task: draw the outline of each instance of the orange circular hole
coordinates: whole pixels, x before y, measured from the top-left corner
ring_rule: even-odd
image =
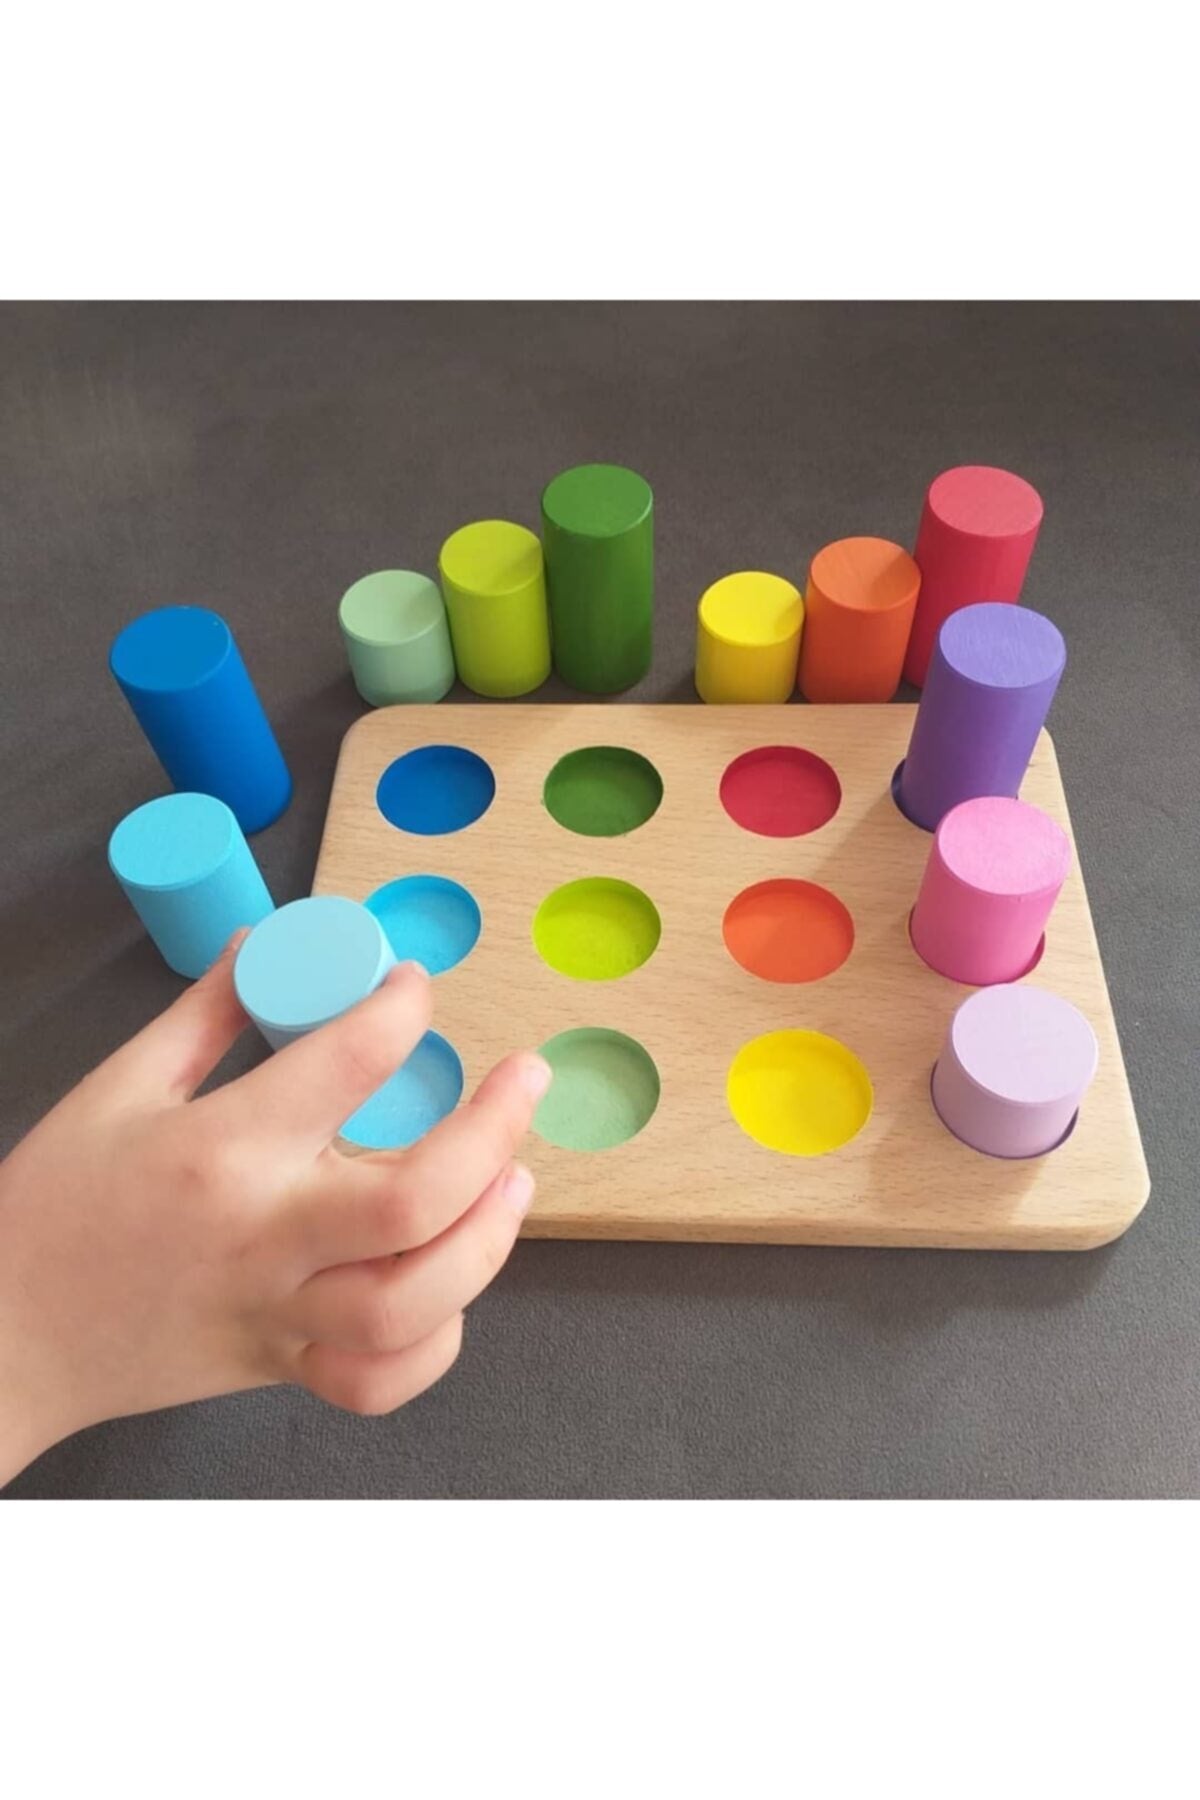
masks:
[[[833,893],[816,883],[782,878],[762,882],[745,889],[730,903],[723,920],[723,938],[733,958],[750,973],[777,983],[805,983],[831,975],[848,958],[854,942],[854,925],[849,911]]]

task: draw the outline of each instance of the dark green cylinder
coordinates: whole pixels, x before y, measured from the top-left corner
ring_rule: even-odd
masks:
[[[565,682],[582,691],[599,694],[619,692],[637,683],[649,670],[652,652],[653,596],[653,495],[648,483],[633,471],[615,465],[588,464],[565,471],[549,482],[542,496],[543,545],[555,667]]]

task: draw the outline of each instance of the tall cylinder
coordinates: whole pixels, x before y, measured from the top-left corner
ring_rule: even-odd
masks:
[[[1038,958],[1045,928],[1070,866],[1070,842],[1062,828],[1036,807],[1008,797],[983,797],[963,803],[945,815],[937,828],[911,920],[912,943],[925,962],[950,979],[977,986],[1016,981],[1029,971]]]
[[[1098,1045],[1090,1023],[1071,1003],[1047,990],[1022,984],[995,986],[981,990],[964,1001],[955,1014],[933,1074],[931,1091],[935,1110],[949,1130],[974,1149],[1000,1158],[1028,1158],[1054,1150],[1069,1132],[1098,1065]]]
[[[805,597],[806,621],[799,662],[799,686],[807,701],[818,703],[881,703],[892,699],[899,685],[921,579],[916,563],[900,546],[872,536],[842,539],[824,547],[812,560]]]
[[[325,895],[306,897],[283,906],[259,924],[240,948],[234,967],[235,988],[241,1004],[271,1046],[277,1050],[347,1012],[378,987],[396,960],[380,921],[362,905],[342,896]]]
[[[124,628],[111,646],[109,667],[168,776],[178,791],[209,794],[227,803],[244,832],[255,832],[274,822],[291,800],[291,777],[228,624],[213,611],[196,606],[174,606],[149,611]]]
[[[234,813],[221,801],[207,794],[175,793],[152,799],[126,816],[111,834],[108,849],[109,866],[167,965],[188,979],[196,979],[210,967],[237,929],[256,926],[273,911],[272,899]]]
[[[649,671],[652,652],[653,600],[653,494],[647,482],[633,471],[613,464],[587,464],[566,471],[554,478],[542,493],[541,510],[556,670],[566,683],[584,692],[606,694],[629,689]]]
[[[512,698],[531,692],[545,681],[550,672],[551,656],[542,546],[534,532],[509,521],[488,520],[471,523],[455,531],[442,546],[439,558],[439,575],[447,609],[458,674],[466,686],[486,698]]]
[[[896,790],[899,806],[914,823],[932,831],[947,811],[965,800],[984,795],[1016,796],[1065,666],[1066,650],[1062,635],[1050,620],[1028,609],[1004,604],[979,604],[957,612],[942,626]]]
[[[940,626],[957,609],[979,602],[1017,602],[1043,517],[1043,501],[1029,482],[1007,470],[970,464],[939,474],[927,491],[913,555],[921,573],[921,588],[904,668],[905,678],[919,686],[924,683]]]

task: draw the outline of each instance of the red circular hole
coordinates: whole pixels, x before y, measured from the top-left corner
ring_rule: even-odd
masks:
[[[720,785],[720,799],[729,816],[743,829],[769,837],[794,837],[811,833],[827,823],[835,814],[841,801],[840,782],[830,765],[810,751],[792,746],[770,746],[746,752],[728,765]]]

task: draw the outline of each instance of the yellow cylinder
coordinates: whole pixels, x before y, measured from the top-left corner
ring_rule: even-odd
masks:
[[[719,704],[786,703],[795,687],[805,605],[798,589],[780,576],[757,571],[733,573],[719,580],[704,593],[698,607],[695,685],[702,701]]]
[[[439,558],[439,574],[445,600],[458,675],[475,693],[492,698],[516,697],[539,687],[551,671],[547,600],[541,542],[530,530],[512,522],[490,520],[465,525],[445,540]]]

